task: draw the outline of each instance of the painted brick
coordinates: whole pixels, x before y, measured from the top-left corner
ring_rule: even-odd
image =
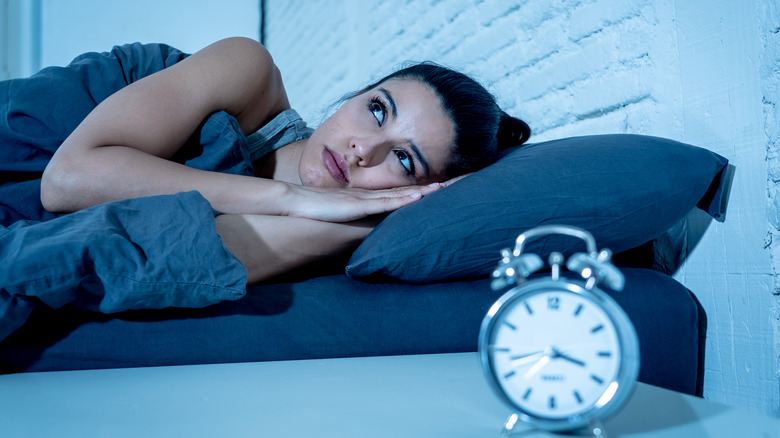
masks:
[[[526,93],[526,98],[536,98],[551,90],[557,89],[578,81],[589,80],[611,66],[631,64],[637,60],[648,55],[646,48],[636,42],[647,36],[648,32],[637,32],[636,26],[616,26],[616,29],[605,29],[602,33],[589,37],[558,52],[518,73],[527,84]],[[632,33],[628,37],[624,36],[629,29]]]
[[[601,1],[586,3],[573,9],[571,13],[570,22],[569,35],[572,40],[576,41],[594,33],[600,32],[606,27],[630,17],[636,17],[640,15],[645,6],[652,3],[647,0],[599,0]],[[648,14],[641,14],[643,17]]]

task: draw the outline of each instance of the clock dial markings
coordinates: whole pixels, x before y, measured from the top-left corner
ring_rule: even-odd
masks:
[[[495,353],[508,353],[510,350],[510,348],[506,347],[497,347],[494,345],[490,345],[490,349]]]
[[[574,396],[577,403],[577,404],[581,404],[583,403],[583,399],[580,393],[576,390],[574,390],[573,393]]]
[[[605,358],[610,358],[612,355],[611,351],[599,351],[597,354],[598,357]]]
[[[599,384],[603,384],[604,383],[604,379],[600,377],[595,375],[596,374],[591,374],[590,377],[592,380]]]
[[[529,387],[524,393],[522,397],[523,400],[528,400],[532,392],[532,388]]]
[[[513,376],[516,375],[516,371],[513,370],[503,375],[504,379],[508,379]]]
[[[603,324],[598,324],[590,330],[590,333],[593,334],[597,333],[605,328]]]
[[[579,304],[576,308],[573,314],[576,317],[578,317],[582,311],[583,309],[583,305],[581,304]]]
[[[513,324],[507,321],[503,321],[503,324],[508,327],[513,331],[517,329],[516,325]]]
[[[534,312],[530,305],[526,300],[524,303],[524,306],[529,315],[533,315]]]
[[[555,396],[550,396],[548,401],[548,405],[550,409],[555,409],[557,404]]]

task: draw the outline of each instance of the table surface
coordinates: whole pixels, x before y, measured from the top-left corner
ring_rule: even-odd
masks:
[[[483,378],[476,353],[182,366],[15,374],[0,376],[0,435],[9,438],[34,437],[312,437],[440,437],[497,438],[510,411],[496,399]],[[609,437],[780,437],[780,419],[769,417],[640,383],[626,407],[605,424]]]

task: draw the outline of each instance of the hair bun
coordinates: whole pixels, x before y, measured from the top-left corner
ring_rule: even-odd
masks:
[[[502,110],[497,132],[498,148],[501,150],[520,145],[527,141],[531,134],[531,130],[528,124],[522,120],[511,116]]]

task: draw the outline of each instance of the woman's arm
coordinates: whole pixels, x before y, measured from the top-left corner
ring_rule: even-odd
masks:
[[[197,190],[219,211],[223,213],[285,215],[335,221],[348,221],[377,213],[389,212],[414,201],[439,187],[408,187],[384,191],[365,191],[355,190],[325,191],[265,179],[197,170],[168,160],[188,139],[208,115],[223,110],[236,117],[244,133],[254,132],[289,105],[279,72],[266,49],[254,41],[242,38],[232,38],[217,42],[170,67],[125,87],[98,105],[60,146],[43,174],[40,196],[44,207],[53,212],[70,212],[113,200]]]
[[[216,232],[221,236],[225,245],[242,263],[248,271],[248,284],[254,284],[288,272],[294,269],[334,256],[345,254],[354,250],[382,219],[385,215],[376,215],[349,222],[337,223],[298,217],[255,215],[236,215],[227,214],[216,216]],[[438,184],[436,188],[444,188],[469,175],[463,175]]]
[[[377,221],[368,220],[346,223],[336,223],[300,218],[258,215],[221,215],[216,218],[216,228],[225,245],[242,263],[248,271],[248,284],[254,284],[311,263],[322,260],[330,256],[339,255],[355,249],[373,228]]]
[[[243,131],[251,132],[289,106],[279,72],[268,53],[261,45],[249,39],[235,38],[218,42],[168,68],[127,86],[99,104],[61,145],[44,172],[42,183],[42,202],[47,209],[57,212],[74,211],[108,201],[156,194],[173,193],[185,190],[199,190],[217,210],[235,212],[251,208],[272,208],[271,203],[263,202],[265,197],[276,198],[284,191],[283,184],[265,180],[259,180],[196,170],[167,160],[184,144],[206,117],[215,112],[223,110],[236,117]]]

